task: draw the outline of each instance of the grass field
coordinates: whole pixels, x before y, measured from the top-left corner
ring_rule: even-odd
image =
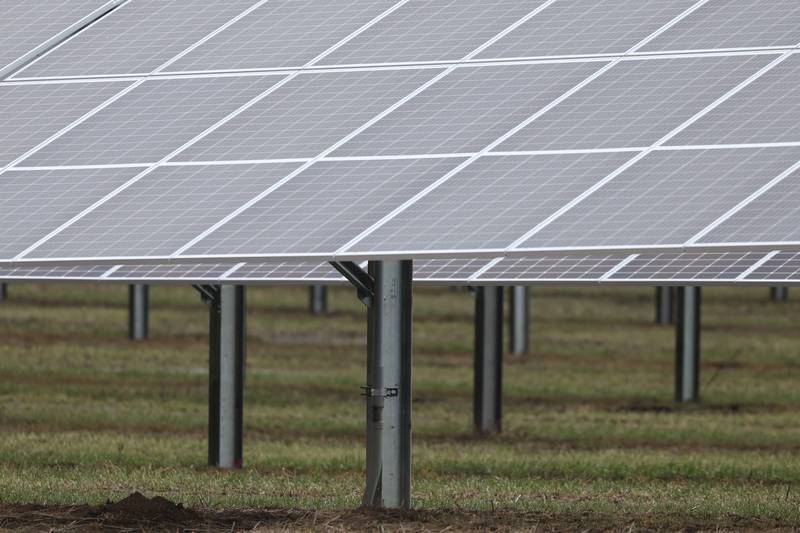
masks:
[[[251,512],[247,528],[365,528],[377,524],[422,529],[546,528],[755,528],[800,526],[800,300],[771,304],[766,288],[705,289],[700,405],[678,406],[672,404],[674,329],[654,325],[652,288],[533,288],[533,353],[523,357],[505,356],[504,434],[480,439],[472,433],[472,297],[467,292],[420,288],[415,292],[414,413],[414,513],[367,515],[345,511],[358,506],[363,483],[364,416],[359,387],[364,381],[365,311],[350,289],[334,289],[330,295],[331,314],[313,317],[307,313],[307,288],[251,288],[248,294],[249,339],[245,409],[245,470],[226,472],[206,468],[207,311],[190,287],[153,287],[150,342],[127,342],[127,289],[122,286],[13,285],[0,313],[0,526],[24,526],[25,503],[60,507],[117,500],[137,490],[198,509],[314,509],[318,512]]]

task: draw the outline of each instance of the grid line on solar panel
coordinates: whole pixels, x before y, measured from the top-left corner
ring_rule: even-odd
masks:
[[[476,155],[469,159],[416,196],[397,208],[372,226],[362,232],[338,250],[337,254],[345,253],[375,231],[380,228],[431,192],[476,161],[482,156],[492,150],[554,108],[614,67],[621,62],[622,57],[610,62],[535,113],[495,140]],[[632,53],[639,49],[667,28],[689,14],[694,9],[690,8],[652,34],[637,43],[625,53]],[[607,179],[613,179],[613,175]],[[516,244],[516,240],[512,245]]]
[[[800,159],[800,147],[744,150],[654,151],[631,166],[574,208],[522,243],[519,248],[609,247],[666,245],[681,245],[741,201]]]
[[[371,224],[392,207],[406,200],[457,164],[459,160],[421,159],[417,160],[364,161],[318,163],[300,172],[292,179],[207,237],[185,251],[185,255],[269,254],[273,253],[304,254],[325,253],[347,241],[358,230]]]
[[[256,279],[277,281],[282,280],[315,280],[322,279],[334,281],[344,281],[343,276],[328,263],[308,262],[279,262],[247,263],[228,276],[225,280],[251,280]]]
[[[12,257],[21,252],[33,242],[70,219],[73,215],[92,204],[96,199],[113,190],[131,178],[136,173],[136,169],[99,169],[82,171],[70,170],[55,170],[36,172],[6,171],[0,180],[0,226],[3,236],[0,240],[0,257]]]
[[[674,138],[671,142],[678,144],[711,144],[767,142],[791,142],[800,140],[800,126],[795,118],[800,114],[800,90],[796,81],[800,76],[800,54],[791,54],[787,59],[737,95]]]
[[[173,69],[179,71],[249,70],[270,68],[295,67],[305,64],[321,52],[333,46],[344,37],[363,27],[365,23],[380,16],[382,20],[406,3],[383,0],[359,0],[344,2],[309,0],[295,0],[290,2],[267,2],[175,63]]]
[[[20,68],[79,29],[103,16],[120,4],[122,0],[103,1],[99,0],[58,0],[45,3],[23,1],[7,2],[2,5],[3,16],[0,20],[0,79],[4,78]]]
[[[414,274],[414,282],[425,281],[466,281],[491,262],[491,259],[432,259],[428,260],[415,261],[413,264]]]
[[[297,167],[292,164],[272,164],[230,167],[161,167],[142,178],[123,192],[105,202],[93,211],[60,232],[58,236],[43,244],[27,256],[32,257],[64,256],[109,257],[167,255],[230,211],[282,178]]]
[[[146,280],[150,278],[173,279],[184,279],[188,278],[197,279],[220,279],[231,269],[231,265],[227,264],[216,265],[202,264],[193,264],[189,265],[175,264],[166,264],[164,265],[122,265],[107,277],[107,279],[114,279],[121,278]]]
[[[150,167],[105,197],[99,202],[79,213],[69,221],[47,235],[37,241],[19,254],[19,257],[26,255],[54,237],[67,227],[81,219],[103,203],[108,200],[121,193],[156,168],[157,164]],[[280,87],[281,82],[278,82],[255,98],[250,101],[209,128],[178,149],[180,151],[193,142],[200,140],[216,128],[223,125],[228,121],[233,119],[240,113],[245,111],[272,92]],[[327,50],[312,60],[312,62],[319,60],[328,53],[332,52],[334,48]],[[286,83],[295,76],[291,75],[283,79]],[[174,152],[165,156],[164,160],[170,159],[174,154]],[[137,87],[141,82],[136,82],[131,88]],[[336,46],[343,44],[347,39],[339,42]],[[358,33],[353,33],[350,37],[354,37]]]
[[[745,275],[744,280],[749,281],[756,280],[780,282],[796,281],[800,281],[800,252],[778,252],[773,254],[765,261],[746,276]]]
[[[788,58],[786,53],[778,57],[721,96],[674,129],[665,135],[645,150],[636,155],[623,165],[613,172],[599,181],[592,187],[574,199],[553,215],[510,244],[507,250],[517,250],[525,248],[525,243],[534,237],[545,228],[580,204],[620,175],[653,152],[657,148],[665,144],[685,129],[732,97]]]
[[[649,146],[702,109],[739,82],[747,78],[772,60],[773,56],[730,56],[726,57],[713,57],[647,60],[625,60],[499,146],[498,150],[505,151]]]
[[[761,252],[721,252],[717,253],[682,253],[640,254],[608,279],[615,280],[678,280],[685,279],[714,281],[723,280],[734,281],[765,255]]]
[[[602,276],[627,256],[621,255],[611,255],[607,256],[580,256],[529,258],[507,258],[500,261],[471,281],[471,283],[478,285],[483,281],[492,280],[496,281],[505,280],[512,282],[555,280],[599,280]]]
[[[565,203],[587,189],[601,176],[610,172],[630,157],[628,153],[599,153],[601,154],[483,157],[435,189],[351,248],[351,252],[402,250],[445,250],[502,249],[518,235],[553,213]]]
[[[800,42],[800,4],[794,0],[771,0],[766,2],[754,0],[732,2],[728,0],[710,0],[679,24],[675,26],[647,45],[644,50],[660,51],[669,50],[742,48],[758,46],[779,46]]]
[[[797,182],[800,175],[800,155],[791,167],[756,194],[752,196],[725,215],[718,223],[707,228],[692,240],[690,244],[769,242],[800,241],[800,232],[797,222],[800,211],[797,204],[800,199],[800,187]]]
[[[32,279],[43,280],[63,280],[68,279],[94,281],[101,279],[102,275],[110,268],[106,265],[82,265],[76,266],[4,267],[0,268],[0,279],[7,280],[28,280]]]
[[[155,70],[221,26],[254,5],[254,0],[227,0],[223,2],[210,2],[206,0],[136,0],[127,2],[99,21],[93,24],[19,71],[15,77],[72,76],[147,74]]]
[[[695,5],[697,0],[681,0],[666,2],[659,0],[605,0],[601,3],[594,0],[574,0],[555,3],[483,52],[480,57],[488,58],[560,55],[573,55],[589,53],[623,53],[634,45]]]

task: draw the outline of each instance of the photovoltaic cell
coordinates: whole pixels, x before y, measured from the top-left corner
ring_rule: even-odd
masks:
[[[232,165],[177,167],[160,167],[90,213],[32,252],[31,257],[101,257],[131,257],[169,255],[203,231],[294,170],[298,165],[280,164]]]
[[[71,165],[133,163],[150,163],[158,161],[280,80],[280,76],[242,76],[187,79],[159,79],[146,82],[48,145],[25,161],[27,165]]]
[[[764,256],[764,252],[721,252],[719,253],[677,253],[641,254],[629,262],[610,277],[611,281],[633,280],[638,281],[674,281],[681,280],[704,281],[733,281],[754,265]]]
[[[413,262],[414,276],[414,282],[466,282],[469,278],[492,261],[489,259],[430,259],[428,260],[421,260]]]
[[[310,167],[186,251],[186,255],[216,255],[239,254],[245,251],[252,254],[291,253],[312,253],[331,254],[354,237],[457,165],[461,159],[433,159],[409,160],[382,160],[323,162]]]
[[[711,0],[680,22],[649,43],[642,50],[650,51],[739,48],[781,46],[793,46],[800,43],[800,4],[795,0]]]
[[[507,246],[630,158],[630,154],[622,153],[482,157],[461,171],[352,247],[351,251],[439,250],[499,249]]]
[[[124,183],[137,173],[137,169],[119,169],[26,171],[6,171],[0,180],[0,257],[12,258],[43,237]]]
[[[521,2],[517,0],[412,0],[381,21],[335,51],[320,63],[325,64],[357,64],[438,61],[455,61],[463,58],[537,8],[544,0]]]
[[[797,82],[800,77],[800,55],[793,55],[764,74],[752,83],[671,140],[669,144],[712,144],[778,142],[800,142],[800,124],[796,119],[800,114],[800,89]]]
[[[779,282],[800,281],[800,252],[779,252],[756,269],[745,278],[748,281],[756,281],[761,280]]]
[[[572,149],[585,148],[610,148],[647,146],[657,141],[772,60],[772,56],[738,56],[734,57],[696,57],[668,59],[623,61],[549,111],[499,146],[500,151]]]
[[[0,167],[7,165],[79,118],[127,86],[127,83],[86,83],[47,84],[39,85],[0,85]]]
[[[438,73],[435,69],[365,72],[342,72],[318,74],[301,74],[248,110],[180,154],[176,159],[181,161],[240,160],[309,157],[315,157],[416,89]]]
[[[0,68],[13,62],[68,28],[104,5],[106,0],[50,0],[46,2],[32,2],[28,0],[0,0],[0,58]]]
[[[16,77],[41,77],[140,74],[149,73],[188,48],[254,4],[254,0],[227,0],[223,2],[214,2],[206,0],[131,0],[18,73]]]
[[[348,156],[478,152],[602,67],[605,63],[566,63],[554,64],[473,67],[458,68],[441,80],[342,146],[334,155]]]
[[[491,267],[474,280],[473,284],[478,285],[482,282],[492,281],[496,282],[505,280],[518,283],[529,282],[560,281],[564,282],[572,280],[591,281],[596,281],[625,259],[625,255],[609,255],[604,256],[547,257],[535,258],[506,258]]]
[[[788,148],[689,150],[652,152],[523,243],[519,248],[621,246],[682,244],[799,159],[800,147]]]
[[[602,0],[570,0],[555,2],[523,24],[480,54],[479,58],[498,58],[595,54],[622,54],[672,20],[694,4],[695,0]]]
[[[800,179],[800,171],[796,171],[765,192],[702,238],[699,243],[800,242]],[[800,153],[795,150],[793,154],[795,159],[774,174],[774,178],[800,160]]]
[[[75,281],[98,281],[103,274],[111,268],[107,265],[80,265],[78,266],[55,266],[27,267],[23,266],[17,267],[4,267],[0,268],[0,280],[9,281],[9,280],[46,281],[68,280]]]
[[[119,279],[149,281],[158,279],[165,280],[220,280],[224,274],[234,266],[229,264],[168,264],[166,265],[122,265],[107,277],[111,280]]]
[[[394,5],[393,0],[352,0],[345,2],[337,0],[270,0],[169,67],[169,71],[192,71],[286,67],[301,67]]]
[[[344,277],[328,263],[308,262],[278,262],[248,263],[239,268],[226,278],[227,281],[237,280],[246,281],[271,281],[275,282],[286,281],[307,282],[324,280],[326,282],[346,283]]]

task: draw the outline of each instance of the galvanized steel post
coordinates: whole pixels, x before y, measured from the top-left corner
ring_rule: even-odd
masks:
[[[217,297],[210,302],[209,426],[209,465],[224,468],[241,468],[243,463],[243,405],[246,341],[245,298],[245,286],[222,285],[218,288]]]
[[[479,287],[476,291],[475,332],[474,395],[474,423],[476,431],[483,434],[497,433],[501,431],[502,407],[502,360],[503,338],[503,287]]]
[[[697,287],[680,287],[677,291],[676,361],[675,390],[676,402],[690,402],[699,400],[700,343],[701,288]]]
[[[411,366],[412,342],[412,261],[375,261],[369,263],[369,274],[374,281],[374,294],[369,304],[368,319],[368,333],[367,382],[364,392],[366,399],[367,431],[367,461],[366,484],[363,505],[370,507],[406,509],[410,507],[411,483]]]

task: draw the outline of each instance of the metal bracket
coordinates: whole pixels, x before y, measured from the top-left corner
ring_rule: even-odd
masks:
[[[355,263],[346,261],[344,262],[331,262],[330,264],[348,280],[357,290],[358,297],[367,307],[371,307],[374,298],[375,290],[375,283],[372,277]]]
[[[193,288],[199,292],[202,302],[208,305],[212,305],[215,302],[219,301],[220,295],[220,287],[213,285],[192,285]]]
[[[361,387],[362,392],[362,396],[370,398],[380,398],[397,397],[399,394],[399,389],[394,387],[386,388],[377,388],[366,386]]]

